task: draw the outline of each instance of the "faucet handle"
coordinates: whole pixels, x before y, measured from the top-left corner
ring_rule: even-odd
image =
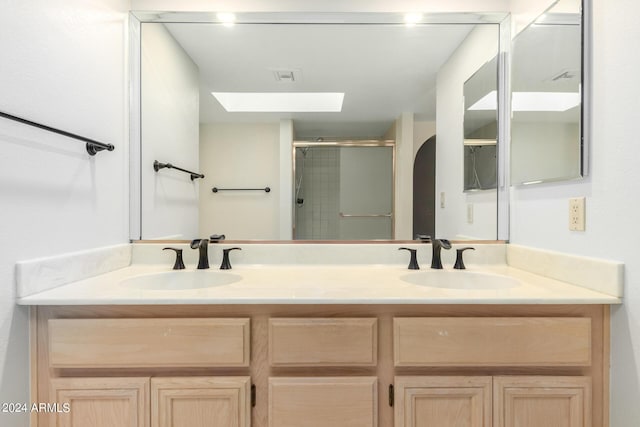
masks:
[[[200,247],[203,244],[207,245],[209,242],[209,240],[207,239],[195,239],[191,241],[190,246],[192,249],[196,249]]]
[[[466,250],[475,250],[475,248],[471,247],[463,247],[465,248],[460,248],[456,250],[457,254],[454,269],[464,269],[466,268],[463,261],[463,252]]]
[[[175,251],[176,255],[176,259],[173,268],[173,270],[178,270],[185,269],[185,266],[183,260],[183,249],[181,249],[170,247],[166,247],[162,249],[165,250],[171,250]]]
[[[408,267],[408,269],[412,270],[416,270],[420,269],[420,268],[417,261],[417,249],[413,249],[405,247],[401,247],[397,249],[400,250],[406,250],[410,252],[410,261]]]
[[[231,248],[223,249],[223,259],[220,268],[222,270],[232,269],[232,268],[229,257],[229,252],[233,250],[241,250],[241,248],[237,247],[233,247]]]
[[[447,249],[445,250],[451,249],[452,246],[449,240],[447,239],[436,239],[439,243],[442,248]]]
[[[209,237],[211,243],[218,243],[221,241],[225,240],[226,236],[223,234],[214,234]]]
[[[414,236],[414,240],[418,240],[422,243],[430,243],[431,241],[431,236],[426,234],[417,234]]]

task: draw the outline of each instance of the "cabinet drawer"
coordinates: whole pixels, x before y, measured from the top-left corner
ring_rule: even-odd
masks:
[[[271,366],[375,366],[377,362],[377,319],[373,318],[275,318],[269,320],[269,357]]]
[[[504,317],[500,318],[394,318],[394,366],[589,366],[591,362],[591,320],[587,318],[563,318]]]
[[[50,366],[56,368],[165,367],[245,367],[249,365],[250,345],[250,320],[246,318],[231,319],[221,318],[158,318],[154,319],[52,319],[48,320],[49,358]]]
[[[269,378],[268,409],[269,427],[376,427],[378,414],[377,403],[377,377],[334,377],[312,378]]]

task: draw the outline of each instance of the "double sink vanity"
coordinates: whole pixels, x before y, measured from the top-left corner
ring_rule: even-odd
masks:
[[[408,244],[416,251],[421,270],[408,270],[406,253],[396,244],[251,244],[231,254],[232,270],[217,269],[227,244],[209,245],[210,270],[196,270],[197,254],[184,245],[186,270],[172,270],[173,255],[160,244],[135,244],[106,249],[98,254],[77,254],[18,264],[18,303],[32,306],[33,401],[70,403],[71,412],[33,415],[39,427],[68,426],[310,427],[473,426],[606,426],[608,402],[609,305],[621,303],[622,264],[556,254],[504,244],[480,244],[465,254],[466,270],[453,270],[453,251],[443,251],[444,270],[429,269],[430,245]],[[89,278],[81,264],[103,273]],[[526,266],[545,266],[542,272]]]

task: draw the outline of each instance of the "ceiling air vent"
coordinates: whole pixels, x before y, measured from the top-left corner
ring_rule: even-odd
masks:
[[[272,71],[276,80],[276,81],[286,83],[292,83],[301,80],[301,70],[285,69],[273,69]]]
[[[549,81],[558,82],[556,81],[570,80],[579,77],[580,73],[576,70],[569,69],[565,69],[555,74],[548,79]]]

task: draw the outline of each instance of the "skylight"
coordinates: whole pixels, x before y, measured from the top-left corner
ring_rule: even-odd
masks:
[[[344,93],[257,93],[235,92],[212,92],[212,94],[227,112],[340,112],[342,108]]]
[[[514,92],[512,98],[512,111],[550,111],[563,112],[580,105],[581,100],[580,93],[574,92]],[[497,106],[497,91],[492,91],[472,105],[468,110],[496,110]]]

